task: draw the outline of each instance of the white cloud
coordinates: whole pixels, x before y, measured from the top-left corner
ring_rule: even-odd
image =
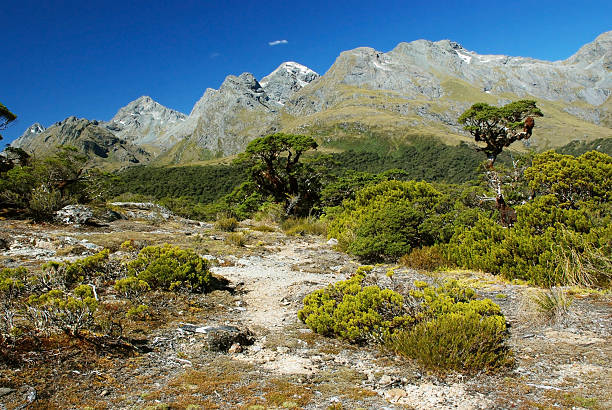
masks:
[[[209,57],[212,59],[214,59],[220,56],[221,54],[218,52],[213,52],[209,54]]]
[[[288,44],[288,40],[282,39],[284,40],[278,40],[267,43],[270,45],[268,46],[274,46],[284,44]]]

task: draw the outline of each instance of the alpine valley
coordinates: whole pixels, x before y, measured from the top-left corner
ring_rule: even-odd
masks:
[[[457,122],[459,115],[477,101],[500,106],[516,99],[534,99],[545,115],[537,120],[535,136],[523,143],[512,146],[516,150],[557,148],[574,140],[588,141],[612,136],[612,31],[602,34],[566,60],[553,62],[501,55],[481,55],[449,40],[433,42],[422,40],[399,44],[387,53],[364,47],[343,52],[323,76],[296,62],[285,62],[270,74],[259,80],[249,73],[228,76],[218,90],[208,88],[187,115],[163,106],[145,95],[121,108],[109,122],[70,117],[45,128],[36,122],[11,144],[38,156],[59,145],[72,145],[86,153],[94,164],[112,169],[135,164],[187,164],[240,153],[254,138],[278,131],[312,135],[324,150],[343,150],[382,140],[393,145],[410,142],[411,138],[417,136],[437,138],[450,145],[472,140]]]

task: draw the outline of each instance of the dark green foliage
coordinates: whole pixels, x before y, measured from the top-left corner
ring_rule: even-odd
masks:
[[[182,249],[167,244],[161,247],[157,246],[144,247],[139,253],[137,258],[127,264],[129,274],[147,283],[151,289],[174,290],[185,289],[194,292],[203,292],[210,289],[213,285],[214,279],[209,271],[210,265],[208,261],[200,257],[192,249]]]
[[[2,104],[0,102],[0,129],[4,129],[10,122],[14,121],[17,117],[16,115],[12,113],[9,109]],[[1,141],[2,137],[0,134],[0,139]]]
[[[452,235],[453,218],[456,218],[453,202],[430,184],[425,182],[389,180],[370,185],[357,192],[355,199],[345,201],[342,206],[327,210],[327,216],[329,220],[328,235],[339,240],[339,245],[355,255],[367,260],[378,260],[388,258],[396,258],[408,252],[413,248],[434,244]]]
[[[575,140],[561,147],[554,150],[560,154],[579,156],[587,152],[592,151],[598,151],[606,154],[612,156],[612,138],[599,138],[589,142]]]
[[[378,151],[361,151],[348,147],[346,151],[330,155],[327,164],[330,173],[341,175],[347,170],[351,170],[375,174],[394,169],[400,169],[406,172],[405,181],[410,179],[452,183],[461,183],[476,180],[479,174],[479,168],[482,158],[469,144],[462,143],[456,146],[446,145],[437,139],[421,137],[423,138],[411,138],[407,143],[395,146],[384,140],[376,142],[383,148]],[[508,155],[502,155],[499,160],[505,163],[510,163]]]
[[[384,343],[400,354],[419,360],[426,367],[450,369],[472,372],[500,367],[511,363],[511,353],[505,343],[508,336],[505,319],[498,306],[488,299],[478,301],[473,289],[460,286],[456,281],[449,281],[438,287],[430,286],[423,282],[415,282],[416,289],[405,295],[374,285],[366,286],[367,277],[370,267],[361,267],[352,278],[333,284],[309,294],[304,300],[304,307],[298,313],[298,318],[314,331],[323,335],[337,337],[353,343]]]
[[[320,186],[317,173],[309,166],[299,161],[306,151],[317,148],[317,144],[312,137],[292,134],[276,133],[253,140],[248,145],[244,153],[240,155],[238,162],[245,163],[250,166],[250,177],[259,192],[272,197],[275,202],[284,204],[286,215],[307,215],[311,209],[318,201]]]
[[[33,159],[16,150],[12,150],[9,154],[15,157],[11,164],[5,172],[0,172],[0,205],[9,208],[24,210],[31,216],[39,220],[50,219],[56,211],[69,204],[76,203],[86,203],[96,200],[103,200],[111,183],[111,176],[94,169],[86,169],[86,157],[78,153],[74,147],[61,147],[52,155],[39,159]]]
[[[119,173],[119,180],[113,188],[113,194],[117,195],[128,192],[149,196],[158,200],[165,198],[169,201],[178,199],[195,204],[200,203],[204,204],[212,202],[231,192],[233,188],[245,181],[247,177],[247,167],[243,165],[232,164],[226,165],[188,166],[174,167],[161,167],[141,166],[127,168]],[[173,210],[180,209],[181,205],[177,205]]]
[[[473,105],[458,118],[458,122],[465,125],[464,129],[468,131],[474,137],[476,142],[484,142],[486,146],[480,149],[487,154],[487,155],[492,164],[505,147],[507,147],[515,141],[531,137],[531,130],[527,131],[521,131],[525,125],[525,119],[529,116],[543,116],[541,110],[536,106],[536,102],[532,100],[522,100],[510,103],[502,107],[495,107],[485,103],[477,103]]]

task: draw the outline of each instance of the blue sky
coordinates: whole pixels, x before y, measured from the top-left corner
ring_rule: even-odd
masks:
[[[0,101],[18,115],[18,120],[3,132],[2,146],[18,136],[36,120],[46,127],[71,115],[92,119],[109,120],[119,108],[142,95],[148,95],[164,105],[188,113],[207,87],[218,88],[226,75],[251,72],[260,79],[284,61],[298,61],[323,75],[341,51],[364,45],[387,52],[402,41],[451,39],[476,52],[526,56],[548,60],[564,60],[604,31],[612,30],[612,2],[608,1],[463,1],[298,1],[118,1],[22,1],[3,2],[0,8],[3,44],[0,60]]]

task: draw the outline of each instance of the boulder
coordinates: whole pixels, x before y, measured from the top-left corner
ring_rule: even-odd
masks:
[[[61,209],[55,213],[55,220],[61,223],[70,225],[77,224],[81,225],[88,224],[92,220],[93,216],[93,211],[89,208],[85,206],[81,205],[68,205]]]
[[[255,340],[254,335],[249,329],[243,329],[233,326],[219,325],[221,326],[205,326],[197,327],[196,325],[186,324],[182,324],[181,330],[191,333],[201,334],[206,336],[206,340],[207,348],[212,351],[223,352],[228,352],[233,345],[247,346],[253,344]]]

